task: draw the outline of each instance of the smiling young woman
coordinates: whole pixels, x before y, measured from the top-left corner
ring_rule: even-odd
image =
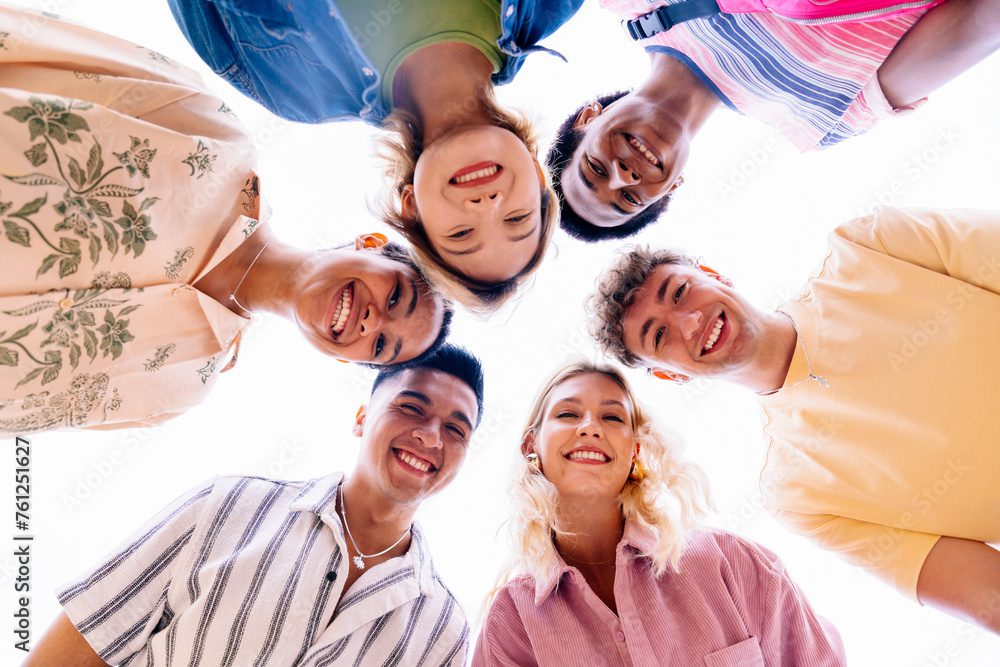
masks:
[[[474,655],[473,666],[522,664],[555,665],[769,664],[844,665],[843,650],[837,629],[816,615],[773,553],[733,534],[697,527],[708,506],[705,474],[678,457],[678,445],[668,442],[636,399],[624,377],[610,366],[582,362],[558,370],[539,392],[525,428],[512,496],[510,523],[514,555],[495,592]]]

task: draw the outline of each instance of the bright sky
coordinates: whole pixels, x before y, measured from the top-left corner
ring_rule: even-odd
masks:
[[[771,307],[793,295],[823,258],[829,230],[880,203],[910,206],[996,208],[1000,145],[1000,57],[996,56],[943,89],[915,114],[882,124],[869,134],[822,153],[800,154],[772,130],[729,111],[719,111],[702,130],[668,216],[642,234],[642,242],[683,247],[724,272],[760,306]],[[353,467],[359,445],[349,431],[357,406],[365,400],[373,372],[335,362],[310,348],[287,322],[265,315],[246,337],[238,367],[221,378],[204,404],[158,429],[113,432],[40,434],[32,439],[32,518],[36,536],[32,578],[33,637],[36,641],[58,612],[53,590],[93,565],[167,503],[198,482],[217,474],[251,474],[299,480]],[[759,412],[751,394],[736,386],[696,382],[679,389],[636,373],[630,376],[641,399],[686,442],[686,454],[708,472],[718,513],[711,522],[749,537],[777,552],[818,611],[840,627],[852,665],[952,667],[996,664],[1000,641],[938,612],[916,606],[886,587],[780,528],[761,508],[754,489],[764,453]],[[473,619],[508,550],[501,531],[506,485],[531,398],[544,377],[574,354],[596,355],[586,333],[582,304],[615,245],[585,245],[555,233],[554,246],[530,293],[514,308],[488,323],[459,313],[452,338],[482,355],[487,377],[486,414],[459,479],[420,510],[437,568]],[[35,5],[157,50],[203,72],[209,86],[239,114],[257,142],[262,193],[275,211],[271,223],[280,237],[303,247],[325,247],[367,231],[384,231],[358,193],[374,198],[382,179],[370,155],[373,130],[364,124],[294,125],[273,117],[210,74],[180,34],[164,1],[43,0]],[[531,56],[515,83],[500,89],[501,101],[525,109],[539,123],[545,146],[564,115],[591,96],[637,84],[647,72],[646,56],[623,36],[616,18],[593,3],[544,44],[567,55],[569,64],[543,54]],[[14,561],[5,547],[0,558],[0,601],[6,619],[13,610]],[[13,497],[12,475],[4,471],[2,499]],[[0,469],[10,472],[14,453],[8,447]],[[2,647],[9,660],[21,660],[7,639]],[[927,392],[957,390],[928,385]]]

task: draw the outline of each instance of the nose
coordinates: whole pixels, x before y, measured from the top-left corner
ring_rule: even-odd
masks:
[[[432,449],[437,449],[441,447],[440,429],[441,425],[440,420],[435,419],[426,421],[413,429],[412,436],[422,444],[425,448]]]
[[[495,189],[466,198],[465,203],[466,208],[472,210],[495,209],[502,203],[505,197],[505,193],[499,189]]]
[[[677,327],[681,335],[685,340],[689,340],[699,332],[701,328],[702,315],[701,311],[691,311],[680,313],[677,318]]]
[[[603,431],[600,426],[600,422],[591,413],[587,412],[582,418],[577,430],[578,437],[582,438],[591,437],[599,440],[603,438]]]
[[[368,336],[381,330],[383,323],[382,315],[378,308],[373,304],[368,304],[365,309],[360,322],[360,332],[361,336]]]
[[[641,178],[639,174],[634,170],[630,166],[626,161],[620,158],[616,158],[612,162],[611,174],[609,178],[609,185],[613,188],[618,187],[631,186],[640,182]]]

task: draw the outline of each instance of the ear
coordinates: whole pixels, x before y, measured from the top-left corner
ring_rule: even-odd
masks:
[[[655,369],[648,369],[651,375],[659,379],[673,382],[679,384],[683,384],[689,382],[692,378],[683,374],[663,369],[657,368]]]
[[[573,129],[580,129],[591,122],[602,114],[605,108],[598,102],[594,101],[586,105],[577,116],[573,124]]]
[[[364,426],[366,421],[367,413],[366,406],[361,404],[356,414],[354,424],[352,428],[352,432],[355,437],[362,437],[364,432]]]
[[[529,431],[525,435],[521,445],[521,451],[523,457],[535,451],[534,447],[535,443],[535,436],[534,431]]]
[[[361,234],[356,237],[354,243],[355,250],[380,248],[388,243],[388,238],[383,234],[375,232],[376,233],[371,233]]]
[[[706,265],[701,265],[699,264],[697,268],[707,275],[717,280],[723,284],[731,288],[733,287],[733,283],[727,278],[710,267]]]
[[[408,184],[403,186],[400,192],[400,205],[402,217],[411,221],[415,221],[419,219],[419,214],[415,199],[415,192],[413,184]]]

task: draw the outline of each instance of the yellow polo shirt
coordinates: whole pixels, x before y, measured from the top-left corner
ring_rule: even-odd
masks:
[[[811,279],[800,297],[779,309],[792,318],[800,338],[783,388],[759,399],[767,417],[768,453],[760,480],[767,507],[785,526],[868,571],[915,599],[918,576],[925,558],[941,535],[1000,543],[1000,212],[883,209],[837,228],[831,236],[830,251],[818,275]]]

